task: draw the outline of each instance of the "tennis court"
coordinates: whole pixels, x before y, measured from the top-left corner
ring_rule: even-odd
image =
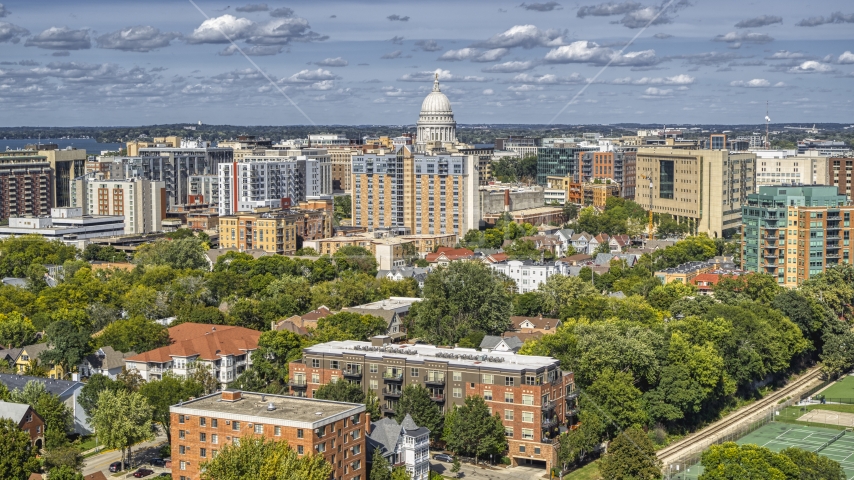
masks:
[[[789,447],[796,447],[810,451],[816,451],[820,454],[840,463],[844,470],[849,480],[854,480],[854,432],[836,429],[807,426],[777,422],[772,422],[752,432],[738,440],[737,444],[756,444],[777,452]],[[665,472],[665,477],[674,480],[696,480],[704,469],[699,465],[694,465],[681,472]]]

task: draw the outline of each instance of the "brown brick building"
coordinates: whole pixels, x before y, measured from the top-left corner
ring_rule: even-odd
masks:
[[[300,211],[293,210],[259,211],[255,213],[242,213],[219,217],[220,246],[224,248],[236,248],[241,250],[260,249],[270,253],[292,254],[302,247],[304,241],[328,237],[332,235],[332,216],[324,210]]]
[[[44,447],[45,425],[43,418],[37,414],[33,408],[27,404],[13,403],[0,401],[0,418],[7,418],[12,420],[17,423],[20,429],[29,435],[32,446],[38,450]]]
[[[365,439],[367,435],[365,426],[371,424],[364,405],[277,395],[269,395],[231,390],[227,390],[170,407],[172,446],[172,478],[176,480],[195,480],[199,478],[202,464],[214,458],[224,446],[238,443],[241,438],[256,436],[285,442],[300,455],[319,453],[333,466],[333,479],[338,480],[366,480],[370,477],[366,465]]]
[[[829,167],[830,184],[838,187],[839,194],[846,195],[849,199],[854,198],[854,182],[852,179],[852,173],[854,173],[854,158],[828,158]]]
[[[559,360],[549,357],[519,355],[509,352],[491,352],[487,354],[471,349],[438,347],[427,345],[411,345],[389,344],[390,337],[374,337],[371,342],[348,341],[324,343],[303,349],[303,359],[290,364],[291,379],[290,386],[294,394],[311,398],[321,385],[343,379],[359,384],[365,391],[372,390],[377,394],[384,414],[394,415],[404,386],[412,384],[423,385],[444,413],[455,405],[461,405],[467,396],[478,395],[484,398],[494,414],[498,414],[504,422],[509,449],[508,454],[514,464],[556,465],[557,459],[553,441],[562,428],[574,425],[577,412],[576,393],[573,373],[561,371]]]
[[[54,173],[46,156],[37,155],[33,152],[0,152],[0,218],[8,218],[12,216],[31,215],[35,216],[48,215],[53,204]]]

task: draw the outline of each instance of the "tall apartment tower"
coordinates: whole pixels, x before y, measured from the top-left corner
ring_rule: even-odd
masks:
[[[9,151],[0,153],[0,218],[4,219],[14,216],[30,215],[35,216],[49,215],[54,202],[54,172],[46,156],[37,154],[33,151]]]
[[[854,255],[850,242],[854,235],[851,219],[854,209],[844,194],[839,194],[836,186],[761,186],[756,194],[749,195],[746,205],[742,207],[743,214],[741,266],[745,270],[769,274],[775,277],[781,286],[795,287],[831,266],[842,263],[854,263]]]
[[[366,226],[371,229],[388,228],[404,233],[421,234],[441,234],[452,233],[460,237],[471,229],[478,228],[480,220],[479,185],[477,157],[473,155],[414,155],[408,146],[403,146],[393,153],[384,153],[357,155],[352,159],[352,216],[354,225]]]
[[[136,235],[162,231],[162,222],[166,215],[166,193],[165,182],[139,178],[123,180],[105,179],[103,173],[95,173],[76,178],[70,182],[69,194],[72,207],[81,207],[86,215],[109,216],[107,215],[123,216],[125,220],[125,235]]]
[[[706,233],[715,239],[741,227],[742,205],[746,204],[747,196],[755,192],[755,154],[746,152],[730,152],[726,150],[692,150],[667,147],[640,147],[637,152],[635,201],[647,208],[650,204],[650,195],[652,195],[652,210],[656,213],[668,213],[679,221],[691,221],[696,232]],[[653,192],[648,188],[651,180],[653,185]]]

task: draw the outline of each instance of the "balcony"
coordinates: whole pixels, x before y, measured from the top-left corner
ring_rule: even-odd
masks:
[[[839,240],[841,237],[838,235],[829,235],[825,237],[827,241],[835,240]]]
[[[577,416],[579,411],[578,407],[573,407],[575,408],[567,408],[566,413],[565,411],[566,417],[568,417]]]
[[[556,439],[545,437],[543,437],[540,443],[545,444],[553,444],[555,440]]]
[[[841,216],[837,215],[833,216],[829,216],[828,215],[827,220],[830,221],[837,220],[835,221],[841,220]]]
[[[841,246],[837,243],[829,243],[827,244],[826,245],[826,249],[830,250],[831,249],[839,249],[840,247]]]
[[[837,253],[833,254],[827,254],[825,257],[825,258],[830,259],[836,259],[840,258],[840,255]]]
[[[402,390],[383,390],[383,393],[382,391],[384,397],[396,398],[400,398],[401,394],[402,394]]]
[[[396,412],[396,410],[394,408],[386,406],[381,407],[381,411],[385,414],[390,414],[394,415]]]
[[[774,258],[774,259],[778,258],[778,255],[771,253],[766,253],[765,255],[764,253],[764,258]]]
[[[445,380],[444,376],[435,376],[427,375],[424,380],[426,385],[437,386],[445,386]]]
[[[306,379],[291,379],[288,383],[288,384],[292,389],[299,390],[303,390],[307,389],[307,384],[305,380]]]
[[[574,392],[568,393],[565,397],[565,401],[569,402],[573,401],[578,398],[580,392],[576,391],[572,391]]]
[[[401,373],[397,373],[397,374],[385,372],[383,375],[383,378],[384,382],[389,383],[391,382],[400,383],[403,381],[403,374]]]
[[[542,404],[541,409],[543,412],[547,412],[552,411],[554,410],[556,406],[556,402],[554,401],[547,401]]]
[[[541,428],[543,430],[550,430],[550,429],[555,427],[558,425],[558,421],[555,417],[551,419],[547,419],[542,421]]]
[[[437,394],[433,394],[429,397],[435,402],[440,403],[444,403],[445,401],[445,396],[443,395]]]
[[[358,369],[354,369],[346,370],[347,369],[343,370],[343,375],[345,378],[360,379],[362,378],[362,371]]]

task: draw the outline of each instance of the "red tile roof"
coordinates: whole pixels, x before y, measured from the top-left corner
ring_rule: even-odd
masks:
[[[162,347],[127,358],[126,361],[147,362],[156,362],[161,363],[171,361],[173,356],[184,357],[198,355],[201,359],[210,360],[216,360],[223,355],[242,355],[248,350],[257,349],[261,332],[243,327],[192,323],[185,323],[168,329],[172,344]]]
[[[309,312],[301,316],[303,320],[316,321],[327,316],[331,315],[332,313],[328,307],[324,306],[321,306],[316,309]]]
[[[559,319],[551,318],[545,318],[540,315],[536,317],[516,316],[511,316],[510,319],[514,330],[520,330],[522,327],[522,323],[526,321],[532,324],[534,329],[544,329],[548,328],[553,330],[561,323]]]
[[[427,254],[425,260],[429,263],[434,263],[443,257],[450,261],[469,259],[473,257],[474,253],[472,250],[465,248],[439,247],[436,252]]]
[[[698,275],[691,280],[692,284],[701,288],[710,288],[711,285],[716,285],[720,280],[721,274],[708,273],[704,273]],[[707,286],[701,286],[698,284],[702,282],[710,284]]]

